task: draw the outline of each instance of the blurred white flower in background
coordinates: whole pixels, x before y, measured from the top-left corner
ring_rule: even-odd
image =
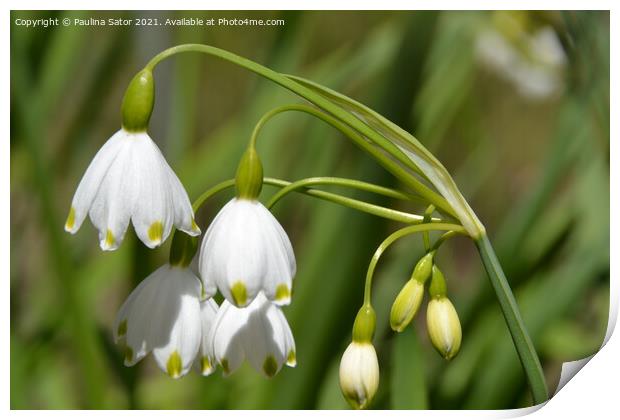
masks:
[[[547,98],[561,92],[564,86],[564,71],[567,61],[566,55],[555,31],[549,26],[538,27],[529,32],[524,29],[524,24],[517,18],[513,18],[509,12],[501,12],[501,19],[495,19],[497,24],[483,30],[477,36],[475,48],[478,59],[501,77],[512,83],[520,94],[528,99],[539,100]]]

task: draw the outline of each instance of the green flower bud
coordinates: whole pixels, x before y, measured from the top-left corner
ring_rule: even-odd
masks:
[[[416,265],[412,274],[412,278],[416,279],[419,282],[423,284],[428,280],[431,275],[433,265],[433,261],[434,253],[430,252],[420,259]]]
[[[147,128],[152,112],[154,104],[154,80],[151,70],[145,69],[137,73],[131,81],[126,91],[123,99],[121,111],[122,113],[122,126],[126,131],[133,132],[145,132]]]
[[[437,266],[433,265],[432,270],[432,274],[431,283],[429,289],[429,293],[431,298],[435,298],[442,297],[446,296],[447,290],[445,279],[442,273]]]
[[[365,305],[359,310],[355,319],[352,334],[353,342],[360,343],[371,343],[374,335],[376,323],[376,315],[374,310],[371,305]]]
[[[251,145],[245,152],[240,161],[236,174],[236,182],[237,198],[253,200],[257,198],[262,190],[263,178],[263,170],[261,162],[255,147]]]
[[[390,317],[390,324],[392,329],[397,332],[402,332],[410,323],[416,314],[422,302],[424,291],[424,284],[414,278],[411,278],[400,291],[392,306]]]
[[[452,359],[458,352],[460,348],[462,336],[461,326],[458,315],[451,301],[446,296],[432,298],[427,307],[427,325],[428,331],[432,344],[442,356],[447,360]]]
[[[170,250],[169,262],[171,266],[186,267],[190,265],[197,250],[198,241],[197,237],[193,237],[179,231],[176,231],[173,238]]]

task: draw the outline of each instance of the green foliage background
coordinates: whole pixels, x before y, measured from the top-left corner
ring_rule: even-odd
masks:
[[[177,43],[200,42],[224,48],[281,71],[307,77],[360,100],[411,132],[445,164],[484,223],[497,250],[541,359],[551,391],[556,387],[562,362],[592,355],[600,346],[606,329],[609,294],[609,16],[608,12],[515,13],[523,31],[550,24],[560,37],[568,57],[562,93],[538,102],[517,95],[515,87],[479,63],[474,42],[481,30],[501,23],[501,14],[483,12],[12,12],[11,38],[11,408],[176,408],[180,409],[247,408],[347,408],[338,388],[338,362],[350,338],[351,323],[361,301],[365,268],[375,248],[398,225],[304,196],[291,195],[274,209],[294,244],[298,263],[293,302],[285,311],[297,342],[298,366],[268,381],[246,366],[229,378],[191,374],[175,382],[160,372],[149,357],[132,369],[123,367],[120,351],[112,342],[111,326],[117,309],[133,287],[166,260],[169,243],[151,252],[129,233],[119,251],[102,254],[89,221],[74,238],[63,232],[64,219],[79,179],[99,147],[120,125],[120,101],[128,81],[154,54]],[[473,244],[462,237],[449,241],[438,258],[463,325],[463,345],[457,358],[448,364],[435,353],[426,335],[423,309],[412,326],[399,336],[389,330],[389,306],[423,251],[419,237],[399,242],[380,262],[373,294],[379,325],[375,341],[381,364],[381,385],[374,408],[512,408],[531,404],[520,365]],[[278,87],[227,63],[197,55],[183,55],[167,61],[156,69],[157,102],[149,131],[193,198],[215,183],[233,176],[236,164],[256,120],[273,106],[300,101]],[[396,187],[395,180],[334,130],[305,115],[281,115],[265,128],[258,143],[266,174],[291,180],[324,175],[351,177]],[[285,27],[85,27],[25,29],[14,25],[15,17],[56,17],[200,17],[285,18]],[[197,216],[203,228],[229,196],[224,193]],[[355,192],[356,197],[419,211],[402,204]],[[275,191],[266,186],[264,198]]]

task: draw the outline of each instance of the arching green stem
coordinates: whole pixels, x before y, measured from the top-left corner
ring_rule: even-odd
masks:
[[[272,196],[265,206],[271,208],[281,199],[290,192],[300,189],[306,188],[315,185],[328,185],[352,188],[374,193],[385,196],[402,200],[417,201],[421,200],[421,198],[408,193],[366,182],[351,179],[334,177],[312,177],[296,181],[285,187]]]
[[[440,236],[428,250],[428,251],[432,251],[436,252],[441,246],[444,242],[453,237],[460,234],[464,234],[462,232],[450,231],[448,231]]]
[[[416,191],[426,198],[444,212],[456,218],[457,216],[453,208],[443,197],[426,186],[410,173],[403,170],[399,163],[420,175],[425,176],[410,158],[394,144],[354,115],[310,88],[288,77],[250,60],[227,51],[207,45],[199,44],[182,44],[168,49],[158,54],[147,64],[146,68],[152,70],[163,60],[175,54],[187,52],[200,52],[220,58],[245,68],[268,79],[293,92],[336,117],[335,120],[359,133],[362,143],[370,143],[365,147],[358,143],[364,150],[370,154],[403,182],[411,186],[415,185]],[[387,152],[389,156],[385,155],[383,151]],[[369,142],[364,137],[370,140]]]
[[[426,223],[413,226],[408,226],[397,231],[388,236],[378,247],[373,256],[369,265],[365,281],[364,300],[364,304],[367,305],[371,304],[371,297],[372,281],[377,263],[384,252],[389,246],[399,239],[412,234],[426,232],[434,230],[455,231],[467,234],[466,230],[460,225],[445,223]]]
[[[235,180],[234,178],[219,183],[207,190],[202,194],[193,202],[192,206],[194,213],[210,198],[218,193],[227,189],[235,186]]]
[[[359,147],[374,157],[378,162],[382,166],[407,186],[418,193],[420,196],[428,202],[433,203],[442,211],[446,214],[452,217],[457,217],[451,207],[445,199],[411,175],[391,158],[353,129],[332,116],[321,111],[321,110],[311,106],[302,104],[295,104],[293,105],[286,105],[275,108],[263,115],[254,128],[250,141],[250,145],[255,145],[259,132],[266,123],[274,117],[282,113],[292,111],[305,113],[313,116],[319,119],[335,128],[354,142]]]

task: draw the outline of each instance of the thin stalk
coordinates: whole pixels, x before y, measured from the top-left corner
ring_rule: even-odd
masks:
[[[357,131],[363,136],[372,141],[371,146],[377,146],[384,150],[392,156],[399,162],[419,174],[421,170],[397,147],[391,142],[354,115],[313,90],[279,73],[248,59],[218,48],[201,44],[183,44],[165,50],[157,55],[146,65],[146,69],[152,70],[163,60],[178,53],[191,52],[200,52],[220,58],[240,66],[270,80],[302,97],[322,109],[332,114],[344,124]],[[402,179],[402,169],[398,164],[387,157],[378,149],[371,147],[363,148],[375,158],[391,168],[390,172],[400,173],[399,179],[410,184],[416,184],[418,188],[425,187],[417,191],[443,211],[452,216],[457,217],[453,208],[444,198],[424,185],[411,174],[403,171],[406,175]]]
[[[440,195],[429,188],[415,177],[413,177],[405,170],[386,155],[379,151],[376,146],[370,142],[348,125],[312,106],[301,104],[287,105],[275,108],[264,115],[257,123],[254,129],[250,140],[250,144],[255,146],[258,135],[263,126],[271,119],[277,115],[285,112],[292,111],[306,113],[319,119],[335,128],[350,139],[359,147],[374,157],[378,162],[382,166],[389,172],[406,185],[415,191],[428,202],[433,203],[446,214],[452,217],[456,216],[448,202]]]
[[[427,223],[431,220],[432,214],[435,210],[435,206],[431,205],[429,205],[425,211],[424,214],[424,218],[422,222]],[[429,232],[423,232],[423,240],[426,253],[430,251],[430,236]]]
[[[315,197],[341,205],[363,212],[398,222],[408,224],[414,224],[421,223],[423,218],[422,216],[399,211],[343,196],[334,193],[313,189],[294,190],[296,191],[311,196]],[[264,183],[270,185],[283,187],[287,187],[293,183],[273,178],[264,178]]]
[[[288,188],[288,192],[294,191],[345,206],[353,209],[371,214],[391,220],[407,224],[420,223],[424,217],[400,211],[399,211],[343,196],[338,194],[314,189],[309,189],[297,190],[303,186],[296,187],[291,182],[275,178],[270,178],[267,177],[262,180],[267,185],[282,187],[283,189]],[[230,179],[219,183],[207,190],[196,199],[192,205],[194,213],[210,198],[218,193],[234,186],[235,184],[235,179]],[[362,183],[364,187],[372,186],[381,191],[384,188],[372,184]],[[440,222],[443,220],[435,218],[432,222]],[[360,181],[346,180],[355,183]],[[389,191],[395,192],[393,189]],[[289,188],[292,186],[296,188]]]
[[[475,240],[484,265],[499,302],[502,312],[530,387],[535,406],[549,400],[548,391],[540,361],[528,333],[521,316],[516,301],[489,239],[486,235]]]
[[[452,231],[448,231],[440,236],[435,242],[428,250],[428,252],[433,251],[437,251],[445,241],[459,234],[463,234],[460,232]]]
[[[467,234],[465,228],[459,225],[446,223],[426,223],[413,226],[409,226],[401,229],[393,233],[384,240],[378,247],[373,256],[369,265],[365,281],[364,300],[364,305],[371,305],[371,297],[372,281],[377,263],[382,255],[389,246],[399,239],[412,234],[426,232],[434,230],[454,231],[460,233]]]
[[[283,197],[294,190],[306,188],[315,185],[328,185],[346,187],[374,193],[388,197],[402,200],[419,201],[421,198],[408,193],[366,182],[351,179],[334,177],[312,177],[296,181],[278,191],[268,202],[266,207],[271,208]]]

